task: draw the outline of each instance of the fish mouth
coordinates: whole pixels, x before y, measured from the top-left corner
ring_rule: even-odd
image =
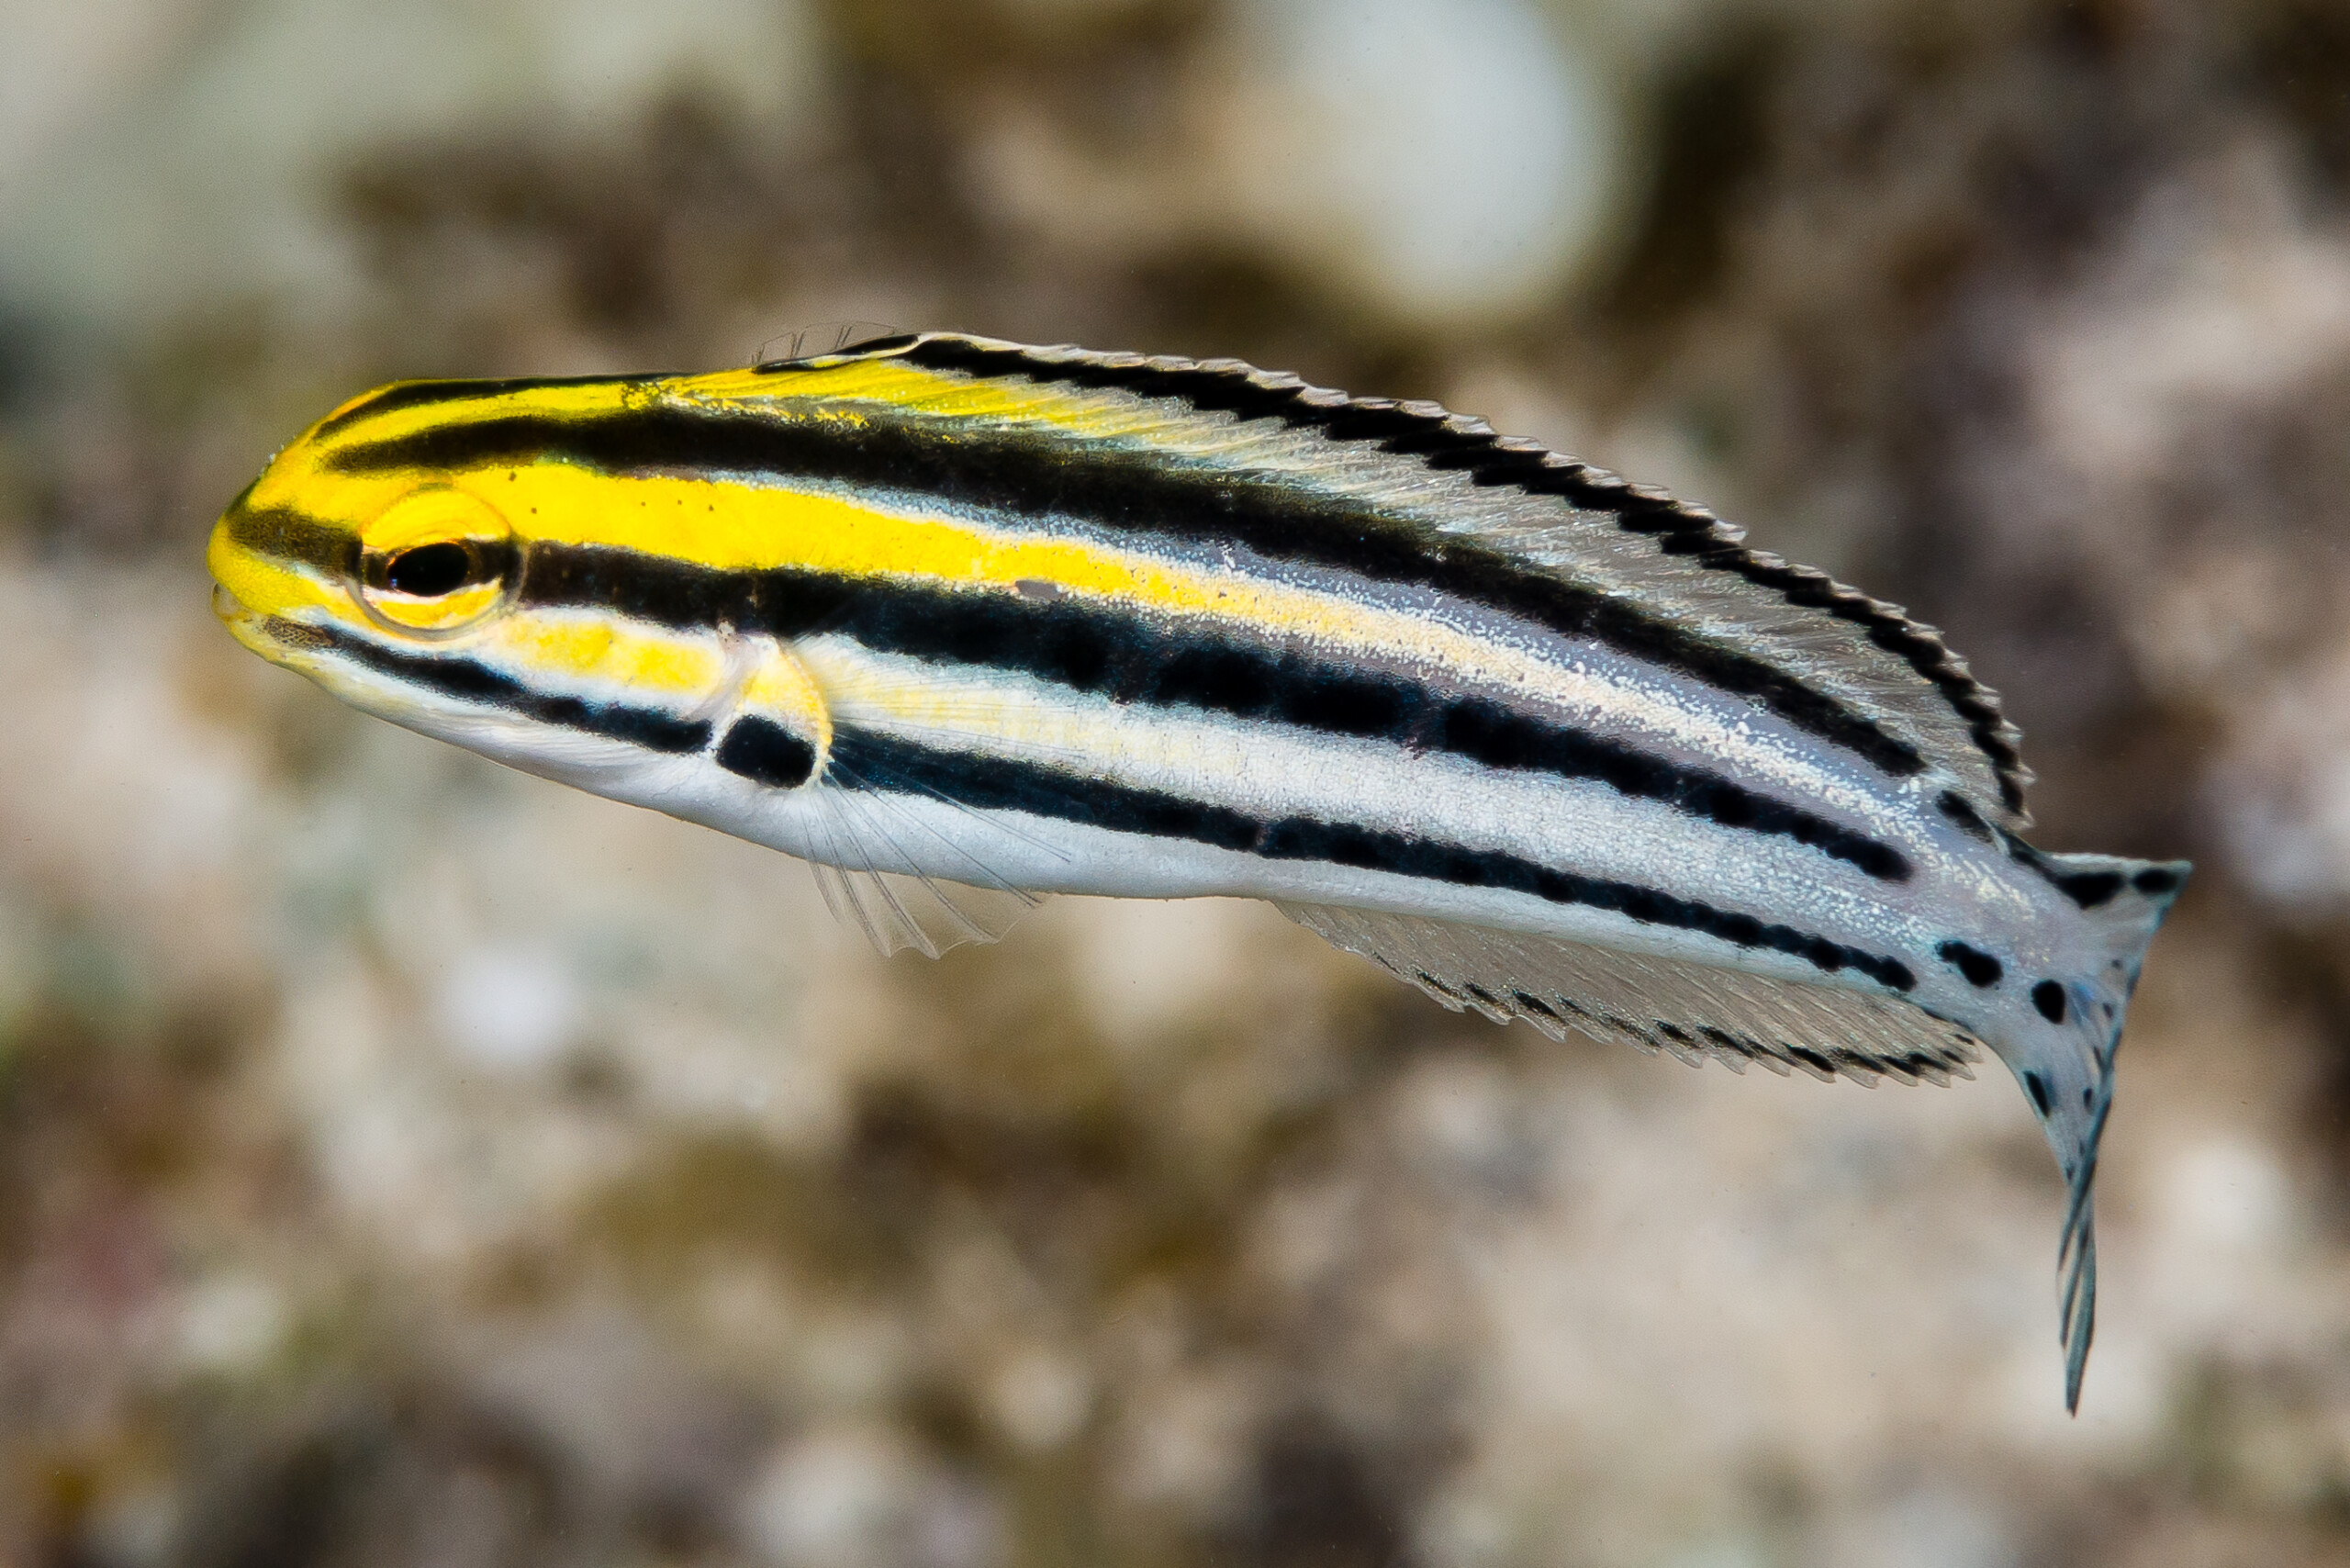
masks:
[[[215,583],[211,598],[211,610],[235,639],[249,650],[276,662],[285,662],[292,651],[306,642],[296,623],[250,609],[226,585]]]
[[[215,582],[211,596],[211,608],[214,614],[239,642],[252,651],[268,655],[274,653],[279,644],[267,631],[267,618],[251,610],[224,584]]]

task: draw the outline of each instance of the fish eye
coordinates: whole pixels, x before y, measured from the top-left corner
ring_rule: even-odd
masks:
[[[417,598],[439,598],[464,585],[476,563],[461,543],[439,543],[413,547],[389,558],[386,570],[386,585],[395,592]]]
[[[452,633],[470,627],[507,603],[516,573],[517,552],[510,529],[498,510],[477,496],[452,487],[433,485],[404,496],[362,529],[355,596],[371,619],[388,630],[430,636]]]

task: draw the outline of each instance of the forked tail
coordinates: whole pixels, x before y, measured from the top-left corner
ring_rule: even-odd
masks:
[[[2089,932],[2080,974],[2037,983],[2029,994],[2034,1014],[2050,1027],[2000,1049],[2030,1097],[2068,1182],[2068,1203],[2059,1243],[2060,1340],[2065,1355],[2065,1403],[2076,1414],[2085,1364],[2093,1335],[2097,1288],[2093,1196],[2099,1147],[2112,1103],[2115,1064],[2129,1002],[2146,950],[2191,870],[2187,862],[2151,863],[2095,855],[2038,856],[2056,885],[2079,905]]]

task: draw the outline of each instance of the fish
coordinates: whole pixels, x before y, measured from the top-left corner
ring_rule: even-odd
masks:
[[[715,373],[397,382],[346,401],[276,454],[218,521],[207,549],[217,610],[241,643],[365,711],[532,773],[739,835],[811,862],[828,903],[885,952],[992,939],[1049,894],[1255,898],[1454,1008],[1743,1070],[1946,1083],[1990,1050],[2020,1084],[2067,1184],[2057,1258],[2065,1406],[2076,1413],[2097,1300],[2093,1188],[2125,1013],[2146,952],[2190,866],[2033,847],[2020,734],[1963,659],[1904,610],[1760,550],[1712,512],[1427,401],[1350,396],[1235,361],[1095,352],[927,330]]]

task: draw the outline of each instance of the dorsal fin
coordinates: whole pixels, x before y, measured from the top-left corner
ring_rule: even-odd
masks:
[[[1991,820],[2016,829],[2029,825],[2019,732],[2002,716],[1997,694],[1976,679],[1934,629],[1819,572],[1744,546],[1742,532],[1703,510],[1427,402],[1356,398],[1240,364],[1024,345],[954,333],[914,333],[766,369],[805,371],[894,357],[933,374],[1025,383],[1067,402],[1070,438],[1121,442],[1363,504],[1424,528],[1432,548],[1460,540],[1537,566],[1733,656],[1760,661],[1805,690],[1854,713]],[[1050,440],[1062,421],[1038,419],[1038,434]]]

